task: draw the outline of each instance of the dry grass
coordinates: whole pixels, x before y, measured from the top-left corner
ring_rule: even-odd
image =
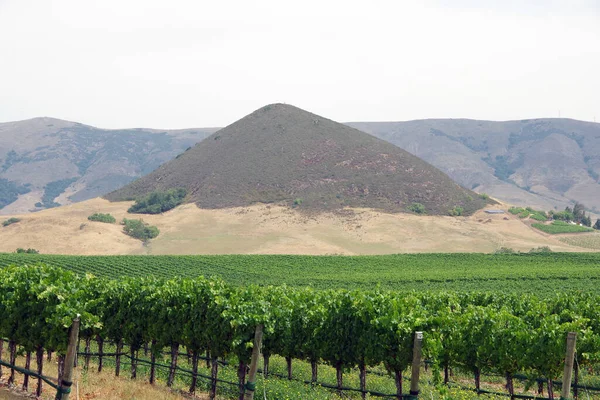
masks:
[[[84,372],[81,367],[75,369],[73,389],[70,399],[77,400],[157,400],[208,399],[207,395],[201,394],[195,397],[183,393],[182,388],[176,387],[173,391],[163,384],[151,385],[143,378],[138,380],[132,380],[125,377],[115,377],[113,369],[105,367],[101,373],[96,372],[97,366],[91,363],[89,372]],[[21,391],[24,376],[16,373],[16,387],[9,392],[5,385],[9,370],[3,367],[3,380],[0,380],[0,400],[14,400],[26,397],[33,397],[37,383],[37,379],[29,378],[29,394]],[[51,377],[57,376],[57,364],[55,356],[51,362],[44,361],[44,375]],[[57,392],[45,383],[42,399],[52,400]],[[24,366],[24,358],[18,356],[17,365]],[[6,359],[9,354],[4,354],[2,359]],[[32,366],[36,364],[33,360]]]
[[[582,234],[563,236],[559,238],[560,241],[567,244],[593,250],[600,250],[600,233],[592,233],[590,234]]]
[[[133,215],[126,212],[131,202],[113,203],[99,199],[20,216],[21,222],[0,229],[0,251],[13,252],[18,247],[38,249],[41,253],[66,254],[308,254],[375,254],[437,252],[492,252],[501,247],[508,247],[522,251],[548,245],[553,251],[590,251],[536,230],[512,215],[488,215],[481,211],[469,217],[418,216],[409,214],[389,214],[367,209],[356,209],[341,213],[329,213],[309,215],[285,207],[261,205],[214,210],[199,209],[193,204],[184,205],[162,215]],[[147,246],[123,234],[121,225],[87,221],[87,217],[95,212],[110,213],[119,221],[123,218],[141,218],[160,229],[160,235]]]

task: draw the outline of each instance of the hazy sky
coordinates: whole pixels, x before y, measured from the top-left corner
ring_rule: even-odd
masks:
[[[401,120],[450,117],[500,120],[559,116],[600,122],[600,0],[445,0],[405,1],[251,0],[235,1],[81,0],[0,0],[0,122],[49,116],[110,128],[131,127],[182,128],[226,125],[268,103],[285,102],[339,121]]]

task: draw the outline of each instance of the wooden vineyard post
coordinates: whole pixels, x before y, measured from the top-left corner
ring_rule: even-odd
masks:
[[[562,384],[561,399],[568,399],[570,395],[570,391],[572,378],[573,367],[576,342],[576,332],[569,332],[567,338],[567,348],[565,360],[564,370]]]
[[[56,400],[68,400],[72,384],[73,371],[74,367],[74,360],[77,355],[76,351],[79,335],[80,319],[78,315],[73,321],[73,323],[70,329],[68,346],[64,364],[64,370],[62,379],[59,383],[59,390],[57,391]]]
[[[3,350],[4,344],[4,340],[0,339],[0,361],[2,361]],[[0,365],[0,379],[1,379],[3,374],[2,371],[2,365]]]
[[[254,343],[251,360],[250,369],[248,376],[247,381],[245,388],[245,400],[253,400],[255,391],[256,383],[256,374],[258,367],[259,360],[261,352],[262,341],[263,331],[263,325],[258,325],[255,332]]]
[[[412,372],[411,377],[410,394],[411,398],[417,398],[419,394],[419,380],[421,359],[423,332],[415,332],[414,344],[413,349]]]

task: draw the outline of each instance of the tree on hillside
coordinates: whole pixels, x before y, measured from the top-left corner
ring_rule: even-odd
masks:
[[[585,207],[582,203],[576,202],[573,208],[572,212],[574,217],[574,221],[578,222],[582,222],[582,220],[585,216]]]
[[[574,220],[574,217],[569,207],[568,207],[564,210],[566,211],[553,212],[551,216],[553,220],[559,220],[568,222]]]
[[[592,223],[591,218],[589,215],[584,215],[584,216],[581,220],[581,224],[588,227],[591,227]]]
[[[600,230],[600,219],[597,219],[596,223],[594,224],[593,228],[597,230]]]

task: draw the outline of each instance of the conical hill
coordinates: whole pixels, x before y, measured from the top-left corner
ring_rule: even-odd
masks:
[[[446,214],[456,207],[462,207],[466,215],[486,205],[485,201],[475,193],[460,186],[435,167],[398,147],[350,127],[286,104],[273,104],[263,107],[213,134],[173,160],[166,163],[153,172],[106,196],[108,200],[117,201],[131,199],[154,191],[182,187],[188,190],[187,202],[195,202],[200,208],[220,208],[250,205],[254,203],[283,203],[307,210],[333,210],[345,207],[367,207],[391,212],[406,211],[412,203],[421,203],[428,214]]]

